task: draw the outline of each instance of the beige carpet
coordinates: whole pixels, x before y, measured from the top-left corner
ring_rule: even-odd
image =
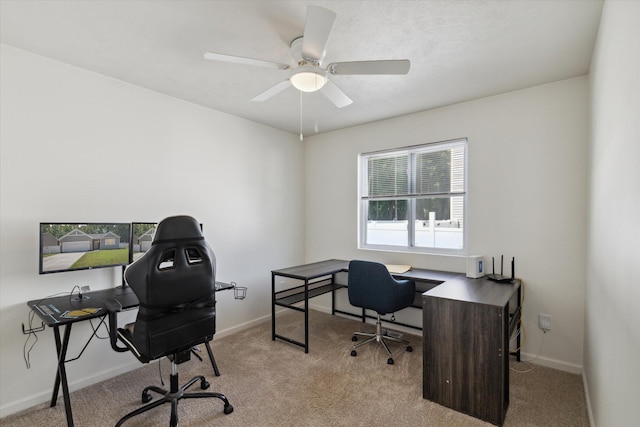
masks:
[[[470,426],[486,426],[490,424],[422,399],[422,361],[421,336],[405,335],[412,343],[414,351],[408,354],[400,344],[392,347],[396,364],[386,365],[387,353],[376,345],[370,344],[360,349],[357,357],[350,357],[352,331],[369,327],[354,320],[312,311],[310,317],[310,352],[282,341],[271,341],[271,323],[267,322],[221,339],[215,339],[212,347],[222,375],[216,378],[206,357],[204,363],[194,359],[179,366],[181,384],[198,373],[204,374],[212,385],[209,390],[224,393],[236,410],[225,416],[222,403],[216,399],[181,400],[179,404],[180,426]],[[581,376],[528,364],[512,362],[510,374],[510,403],[504,426],[589,426]],[[121,416],[140,406],[140,394],[145,385],[159,384],[158,364],[152,364],[72,393],[71,400],[76,426],[113,426]],[[66,426],[63,400],[53,409],[44,404],[0,420],[2,426]],[[169,424],[170,405],[166,404],[126,422],[125,426],[160,426]],[[278,333],[303,340],[302,313],[290,312],[278,319]],[[163,359],[160,367],[168,384],[169,363]],[[527,370],[533,367],[528,373],[518,373],[512,369]],[[199,391],[197,382],[191,390]]]

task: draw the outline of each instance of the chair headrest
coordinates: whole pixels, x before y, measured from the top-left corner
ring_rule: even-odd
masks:
[[[190,216],[183,215],[179,216],[174,216],[166,218],[158,224],[154,237],[153,244],[175,240],[196,239],[203,238],[201,227],[197,220]]]

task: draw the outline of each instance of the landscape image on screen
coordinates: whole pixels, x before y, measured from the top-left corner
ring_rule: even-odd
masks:
[[[151,246],[156,228],[157,223],[150,223],[134,222],[132,225],[131,257],[131,262],[135,261],[143,255]]]
[[[40,223],[40,273],[47,273],[125,265],[129,264],[129,256],[131,227],[130,223]]]

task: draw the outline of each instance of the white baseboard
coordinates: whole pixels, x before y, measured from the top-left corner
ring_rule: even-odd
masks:
[[[105,380],[141,367],[141,363],[134,359],[129,363],[105,370],[69,383],[69,389],[70,393],[88,386]],[[52,389],[46,387],[46,390],[36,393],[26,398],[10,402],[0,408],[0,418],[10,415],[43,403],[50,401],[51,397]],[[61,391],[58,398],[58,404],[64,405]]]
[[[592,410],[589,391],[587,378],[585,373],[583,369],[583,371],[582,376],[586,402],[589,421],[589,425],[592,427],[595,427],[595,422]]]
[[[310,308],[323,313],[331,314],[331,310],[330,307],[327,307],[323,305],[318,305],[310,304],[309,307]]]
[[[542,366],[551,368],[579,375],[583,373],[583,366],[570,363],[554,359],[543,357],[521,352],[521,361],[528,362]]]
[[[217,330],[214,338],[221,338],[235,333],[249,328],[254,326],[271,320],[271,314],[263,316],[228,328],[221,330]]]
[[[402,326],[397,324],[388,324],[386,323],[382,326],[387,329],[399,332],[406,334],[422,337],[422,331],[416,329]],[[331,314],[331,310],[329,307],[318,305],[314,305],[310,304],[309,307],[310,308],[324,313]],[[358,318],[338,313],[336,313],[336,316],[347,318],[354,320]],[[369,324],[375,324],[375,319],[367,318],[366,321]]]
[[[534,355],[522,352],[520,357],[524,361],[528,361],[532,363],[551,368],[556,369],[578,375],[583,374],[583,366],[570,363],[558,360]],[[417,330],[403,327],[399,325],[394,325],[392,329],[414,335],[422,336],[421,332]],[[321,305],[314,305],[310,304],[310,308],[326,313],[331,314],[331,308]]]
[[[594,427],[593,416],[588,391],[587,381],[582,366],[544,357],[536,357],[530,354],[522,353],[522,360],[543,366],[582,375],[585,391],[590,425]],[[85,387],[130,371],[140,367],[140,363],[133,359],[132,362],[110,369],[99,372],[95,374],[75,381],[69,384],[70,393]],[[0,418],[4,417],[29,408],[42,403],[48,402],[51,396],[51,390],[48,389],[21,400],[13,401],[6,405],[0,407]],[[215,337],[220,338],[233,334],[270,320],[272,314],[268,314],[258,318],[216,332]],[[331,314],[331,309],[323,305],[314,305],[310,304],[309,308],[325,313]],[[283,308],[276,312],[276,316],[290,311]],[[404,332],[412,334],[418,334],[415,330],[408,330]],[[406,328],[398,328],[403,330]]]
[[[102,371],[90,376],[85,377],[69,383],[69,390],[72,392],[116,376],[141,367],[141,363],[132,358],[131,362],[106,370]],[[51,398],[51,389],[46,387],[46,390],[33,394],[26,398],[19,400],[10,402],[0,407],[0,418],[13,414],[40,404],[48,402]],[[220,338],[235,333],[253,326],[267,321],[271,319],[271,314],[216,332],[215,337]],[[63,404],[62,399],[60,392],[59,404]]]

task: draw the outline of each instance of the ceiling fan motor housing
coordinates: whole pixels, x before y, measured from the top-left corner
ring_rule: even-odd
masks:
[[[311,58],[305,58],[302,53],[303,40],[303,36],[299,36],[292,41],[290,45],[291,50],[291,54],[297,64],[301,65],[310,64],[317,66],[320,65],[318,61]]]
[[[281,63],[218,53],[205,53],[206,59],[289,71],[289,78],[254,97],[252,101],[264,101],[292,86],[303,92],[313,92],[321,90],[324,95],[338,108],[342,108],[354,102],[333,82],[329,79],[329,75],[398,75],[407,74],[410,67],[410,60],[380,60],[340,62],[330,64],[326,67],[322,67],[326,52],[326,47],[337,15],[332,11],[318,6],[308,5],[303,35],[292,40],[290,44],[291,54],[298,66],[293,66],[288,63]]]

